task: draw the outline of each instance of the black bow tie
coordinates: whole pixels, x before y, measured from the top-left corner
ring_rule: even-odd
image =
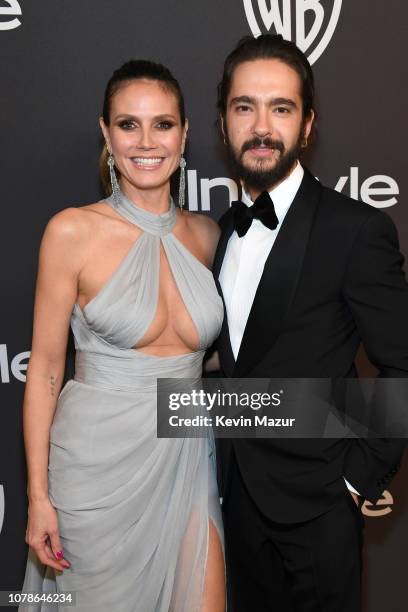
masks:
[[[274,205],[268,192],[264,190],[256,199],[253,205],[249,207],[241,201],[236,201],[232,202],[231,207],[233,208],[234,222],[234,227],[239,237],[241,237],[245,235],[250,227],[254,218],[258,219],[267,227],[272,230],[278,226],[279,221],[276,215]]]

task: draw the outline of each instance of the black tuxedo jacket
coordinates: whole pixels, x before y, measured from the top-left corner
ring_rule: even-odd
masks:
[[[354,359],[361,340],[372,363],[378,368],[380,377],[408,377],[408,288],[402,268],[403,261],[394,224],[388,215],[368,205],[351,199],[323,186],[305,169],[303,181],[287,214],[266,262],[257,290],[236,361],[232,352],[226,315],[218,342],[222,373],[226,377],[261,377],[338,378],[356,376]],[[328,510],[347,491],[343,476],[367,499],[375,503],[399,467],[406,441],[395,439],[275,439],[217,439],[217,454],[220,493],[228,504],[228,466],[234,452],[248,491],[259,509],[272,520],[285,523],[307,520]],[[222,296],[218,278],[228,241],[233,229],[232,209],[228,209],[220,220],[222,231],[214,262],[214,275]]]

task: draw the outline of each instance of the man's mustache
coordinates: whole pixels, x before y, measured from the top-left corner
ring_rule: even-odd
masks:
[[[263,148],[261,147],[268,148],[278,150],[282,155],[285,150],[284,144],[280,141],[274,140],[272,138],[268,137],[261,138],[256,136],[250,140],[246,141],[241,148],[241,156],[248,150],[255,148]]]

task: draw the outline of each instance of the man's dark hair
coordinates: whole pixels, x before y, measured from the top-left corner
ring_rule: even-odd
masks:
[[[225,117],[227,101],[235,68],[243,62],[265,59],[276,59],[286,64],[296,71],[299,76],[301,84],[301,96],[303,104],[303,119],[308,118],[314,106],[314,76],[310,65],[305,55],[293,42],[285,40],[281,35],[264,34],[256,38],[249,36],[242,38],[234,49],[228,56],[225,61],[222,79],[218,86],[218,98],[217,107],[223,117]]]

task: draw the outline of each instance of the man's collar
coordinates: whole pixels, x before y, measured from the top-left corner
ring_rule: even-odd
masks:
[[[304,170],[301,164],[297,160],[297,164],[290,174],[280,183],[269,191],[269,194],[274,204],[278,218],[283,214],[285,214],[293,201],[303,179],[304,174]],[[253,203],[249,195],[242,186],[242,200],[247,206],[251,206]]]

